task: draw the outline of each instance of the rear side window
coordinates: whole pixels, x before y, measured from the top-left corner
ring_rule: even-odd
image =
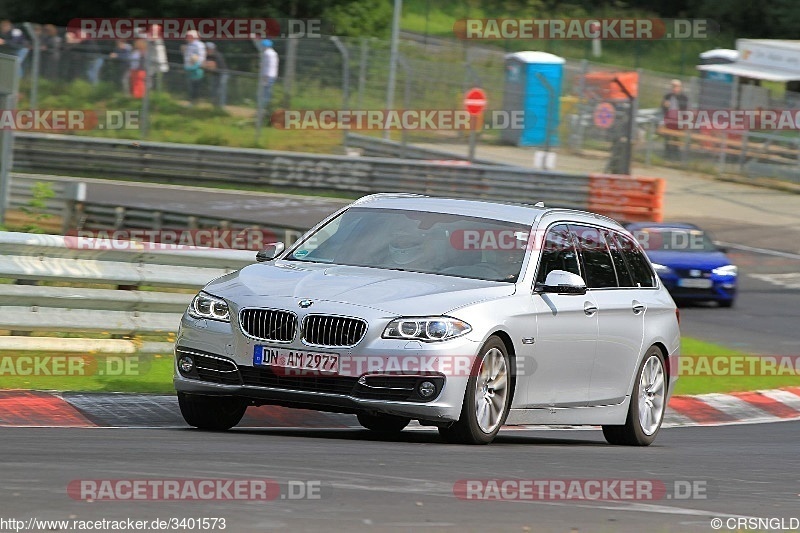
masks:
[[[648,261],[639,247],[631,238],[621,234],[616,234],[617,243],[622,252],[631,274],[635,286],[642,287],[656,287],[655,275],[649,265]]]
[[[580,270],[577,255],[568,226],[564,224],[560,224],[550,228],[547,233],[543,247],[541,260],[538,271],[537,278],[537,282],[543,283],[548,273],[554,270],[563,270],[580,276]]]
[[[632,277],[623,256],[622,250],[618,247],[615,239],[612,233],[604,230],[603,233],[606,239],[616,272],[619,286],[622,287],[635,287]]]
[[[575,240],[576,245],[583,260],[585,279],[588,288],[617,288],[617,281],[614,265],[603,235],[599,229],[586,226],[570,224]]]

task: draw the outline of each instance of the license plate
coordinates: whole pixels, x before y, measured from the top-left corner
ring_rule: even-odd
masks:
[[[311,352],[280,348],[275,348],[258,345],[254,347],[254,355],[253,360],[254,366],[266,366],[313,371],[329,374],[338,374],[339,370],[339,355],[331,353]]]
[[[712,279],[702,278],[684,278],[678,280],[678,286],[686,288],[707,289],[712,287],[713,283]]]

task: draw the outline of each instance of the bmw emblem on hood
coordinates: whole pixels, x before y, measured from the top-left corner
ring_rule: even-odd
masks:
[[[313,303],[312,300],[307,299],[303,299],[298,302],[298,305],[302,308],[306,308],[310,307]]]

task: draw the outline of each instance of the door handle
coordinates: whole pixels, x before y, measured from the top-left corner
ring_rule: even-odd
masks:
[[[646,307],[645,305],[635,300],[632,303],[632,309],[633,313],[637,315],[640,314],[645,311]]]
[[[585,302],[584,305],[584,312],[587,316],[591,316],[595,314],[597,312],[598,308],[590,302]]]

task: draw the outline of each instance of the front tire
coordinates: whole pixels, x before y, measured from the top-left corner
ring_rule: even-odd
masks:
[[[178,392],[178,401],[181,413],[185,421],[190,425],[204,430],[223,431],[235,426],[240,422],[246,410],[247,406],[245,402],[237,398],[194,395]]]
[[[406,418],[392,415],[359,413],[357,416],[359,423],[364,427],[374,432],[387,434],[400,433],[410,422],[410,418]]]
[[[648,350],[639,367],[635,384],[631,398],[625,425],[620,426],[610,425],[602,426],[604,436],[609,444],[617,445],[648,446],[654,441],[661,427],[666,406],[667,384],[667,375],[665,371],[664,357],[660,349],[654,346]]]
[[[446,442],[464,444],[487,444],[493,441],[500,428],[507,418],[512,396],[512,377],[510,359],[504,343],[497,337],[493,336],[482,346],[468,381],[461,413],[459,420],[448,427],[440,427],[439,432]]]

